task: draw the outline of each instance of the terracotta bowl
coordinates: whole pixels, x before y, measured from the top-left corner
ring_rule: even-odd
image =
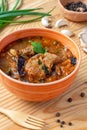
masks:
[[[66,9],[65,10],[65,5],[68,3],[81,1],[87,5],[87,0],[58,0],[58,3],[61,11],[64,17],[72,21],[77,22],[87,21],[87,12],[80,12],[70,11]]]
[[[78,47],[71,39],[67,37],[62,34],[58,33],[58,32],[47,29],[33,28],[31,29],[21,30],[8,35],[0,41],[0,51],[4,48],[9,44],[15,40],[29,36],[45,36],[51,38],[52,38],[61,42],[70,49],[72,53],[76,56],[78,62],[77,63],[75,70],[69,75],[64,78],[53,82],[47,83],[41,83],[37,84],[33,83],[28,83],[16,80],[16,79],[11,78],[11,77],[6,75],[1,69],[0,72],[0,78],[1,82],[5,88],[6,88],[11,92],[15,94],[17,96],[25,100],[34,101],[45,101],[53,98],[56,97],[66,91],[72,83],[78,71],[80,63],[80,52]]]

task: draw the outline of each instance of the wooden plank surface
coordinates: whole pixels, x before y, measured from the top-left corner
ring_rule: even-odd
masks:
[[[74,38],[73,36],[72,38],[80,48],[82,58],[81,63],[80,69],[78,74],[74,82],[69,89],[69,90],[60,96],[56,98],[46,102],[41,102],[37,103],[25,101],[21,99],[18,98],[9,92],[0,84],[0,107],[2,107],[10,109],[22,111],[27,113],[30,114],[34,115],[43,119],[47,122],[48,125],[43,129],[46,130],[62,130],[60,129],[67,130],[87,130],[87,54],[84,53],[80,45],[80,42],[78,36],[79,32],[81,32],[83,28],[87,28],[87,22],[77,23],[73,23],[75,22],[68,21],[69,25],[68,27],[63,27],[59,29],[54,27],[52,29],[57,31],[61,31],[63,29],[68,29],[72,30],[75,34]],[[55,10],[52,13],[54,20],[54,24],[55,22],[55,21],[61,18],[65,19],[64,18],[62,15],[60,10],[59,9],[59,5],[57,4],[57,0],[24,0],[22,8],[41,7],[45,8],[44,9],[44,11],[48,11],[51,9],[55,6],[56,6]],[[10,25],[5,28],[2,30],[0,30],[0,39],[1,39],[10,33],[15,31],[18,30],[33,27],[37,27],[44,28],[41,24],[41,22],[34,22],[36,23],[31,23],[16,25]],[[12,122],[12,121],[2,114],[0,114],[0,130],[27,130],[23,128],[18,126]],[[59,124],[59,123],[56,122],[57,119],[63,120],[67,123],[66,124],[62,129]],[[15,1],[16,0],[9,0],[10,8],[11,8]],[[73,101],[71,103],[67,102],[67,98],[72,97]],[[81,92],[85,92],[85,97],[81,98],[80,95]],[[57,112],[60,112],[61,116],[59,117],[57,117],[55,116]],[[74,124],[71,126],[67,125],[70,121]],[[26,19],[27,17],[23,18]]]

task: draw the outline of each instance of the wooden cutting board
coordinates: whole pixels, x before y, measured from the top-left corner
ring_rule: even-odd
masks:
[[[87,54],[84,53],[80,45],[80,41],[79,40],[78,35],[82,30],[82,29],[87,27],[87,22],[77,23],[73,23],[75,22],[68,21],[69,25],[65,27],[59,28],[55,28],[54,25],[52,29],[60,32],[60,31],[64,29],[68,29],[74,32],[75,34],[75,36],[71,37],[76,43],[79,47],[81,52],[81,58],[82,56],[81,62],[80,69],[78,74],[75,80],[69,89],[69,90],[62,94],[62,95],[51,100],[46,102],[40,102],[38,103],[25,101],[16,97],[16,96],[7,91],[0,83],[0,107],[6,108],[14,110],[22,111],[40,118],[45,120],[46,121],[48,125],[43,129],[46,130],[61,130],[60,124],[56,122],[57,120],[58,119],[59,119],[66,122],[66,126],[65,124],[63,130],[87,130]],[[64,19],[59,9],[59,5],[57,4],[57,0],[24,0],[24,2],[22,8],[39,7],[43,7],[44,9],[44,11],[48,11],[54,7],[55,6],[56,6],[55,10],[52,12],[53,18],[53,23],[55,23],[58,19],[62,18]],[[18,30],[33,27],[37,27],[44,28],[41,24],[41,22],[34,22],[36,23],[31,23],[16,25],[10,25],[5,28],[1,31],[0,32],[0,39],[1,39],[10,33],[15,31]],[[20,127],[12,122],[12,121],[2,114],[0,114],[0,130],[27,130],[27,129]],[[10,8],[11,8],[15,1],[16,0],[9,0]],[[81,92],[85,92],[85,96],[83,98],[80,96]],[[71,97],[72,98],[72,102],[71,103],[67,102],[67,99]],[[60,113],[60,117],[56,117],[56,113],[58,112]],[[68,125],[69,122],[72,122],[73,125],[71,126]],[[24,19],[25,19],[28,17],[26,16]]]

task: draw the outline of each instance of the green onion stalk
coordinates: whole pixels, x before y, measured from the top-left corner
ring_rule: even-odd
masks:
[[[42,17],[47,16],[51,16],[51,12],[52,12],[54,8],[48,12],[47,13],[43,12],[41,12],[39,11],[43,8],[38,8],[26,9],[18,10],[21,6],[23,4],[23,0],[16,0],[16,2],[13,8],[10,10],[9,9],[8,1],[6,0],[1,0],[0,3],[0,29],[4,28],[4,27],[10,23],[14,23],[12,24],[17,23],[26,23],[35,22],[41,19]],[[16,20],[15,18],[19,17],[17,16],[21,17],[26,15],[31,16],[37,16],[37,17],[27,20]]]

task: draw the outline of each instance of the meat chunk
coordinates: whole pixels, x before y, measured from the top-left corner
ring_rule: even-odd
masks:
[[[31,44],[29,45],[25,48],[21,50],[19,50],[19,54],[21,54],[25,56],[29,56],[34,55],[33,46]]]
[[[20,76],[18,72],[17,66],[18,54],[16,50],[14,49],[10,49],[7,53],[6,58],[8,62],[9,59],[9,68],[7,72],[7,74],[14,78],[15,79],[20,79]]]
[[[57,56],[54,54],[48,53],[44,53],[46,54],[38,54],[29,59],[25,66],[25,70],[29,78],[29,81],[32,82],[38,82],[43,79],[45,79],[48,74],[50,74],[51,70],[53,65],[56,61]]]
[[[29,59],[25,66],[25,70],[29,78],[29,81],[32,82],[38,82],[38,80],[43,79],[45,78],[45,74],[43,69],[42,68],[42,62],[43,54],[38,54]],[[40,66],[40,64],[41,64],[41,65]]]
[[[17,65],[15,61],[11,60],[13,61],[10,61],[10,69],[11,73],[10,71],[11,77],[13,77],[15,79],[20,79],[20,76],[17,69]]]
[[[49,53],[45,53],[44,56],[43,60],[43,64],[48,67],[48,69],[50,72],[53,65],[56,61],[57,57],[57,55]]]

